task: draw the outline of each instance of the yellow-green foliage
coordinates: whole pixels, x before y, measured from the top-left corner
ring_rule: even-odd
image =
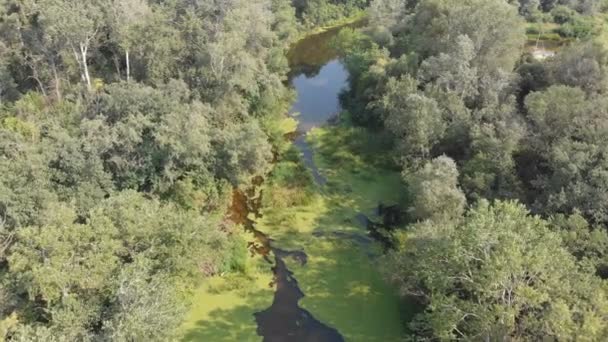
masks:
[[[2,320],[0,320],[0,342],[6,341],[5,340],[6,336],[10,329],[11,329],[18,324],[18,319],[17,314],[14,312]]]
[[[313,129],[309,134],[315,149],[323,158],[326,162],[332,164],[326,168],[328,172],[338,171],[344,171],[340,168],[347,167],[357,173],[363,171],[375,171],[387,169],[393,169],[398,170],[399,168],[394,165],[392,157],[388,152],[391,148],[391,140],[389,136],[384,133],[370,133],[364,128],[351,126],[349,114],[344,112],[342,115],[343,126],[339,128]]]
[[[21,135],[28,140],[33,141],[37,139],[39,135],[39,131],[35,124],[25,121],[24,121],[16,117],[7,117],[0,122],[0,127],[8,130],[12,131]]]
[[[275,244],[286,249],[303,249],[308,255],[308,263],[304,266],[288,262],[306,297],[299,303],[322,322],[336,328],[349,341],[398,341],[403,327],[398,298],[386,284],[377,270],[378,266],[372,256],[380,254],[379,246],[361,244],[354,239],[344,238],[337,234],[366,234],[365,228],[360,225],[355,218],[359,211],[371,216],[379,202],[390,203],[399,202],[403,193],[399,172],[375,167],[366,162],[366,153],[373,153],[379,160],[384,156],[381,150],[372,151],[378,144],[366,145],[365,133],[347,125],[314,129],[307,137],[315,153],[315,163],[328,181],[327,186],[319,188],[309,204],[282,208],[265,207],[263,219],[259,223],[258,228],[266,232],[276,240]],[[313,236],[313,232],[322,234],[318,237]]]
[[[285,117],[281,119],[277,119],[273,117],[268,117],[261,120],[261,124],[275,150],[275,154],[276,153],[280,155],[284,153],[289,148],[290,144],[284,137],[287,133],[288,134],[295,132],[298,124],[297,120],[292,117]]]
[[[263,199],[264,207],[271,208],[287,208],[299,205],[308,205],[315,195],[315,190],[311,173],[304,165],[299,157],[299,152],[292,146],[275,165],[274,168],[266,182]]]

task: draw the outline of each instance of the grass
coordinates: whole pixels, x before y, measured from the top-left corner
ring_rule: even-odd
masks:
[[[399,341],[403,337],[404,317],[401,313],[400,301],[392,288],[385,283],[379,271],[380,246],[365,239],[365,229],[354,219],[359,212],[373,217],[378,202],[391,203],[400,201],[403,193],[399,173],[378,163],[369,163],[373,155],[375,160],[383,160],[382,144],[374,143],[367,132],[343,124],[316,129],[309,133],[308,140],[315,153],[314,159],[320,170],[329,180],[323,188],[312,184],[310,175],[302,175],[302,170],[289,151],[278,161],[279,168],[264,184],[264,196],[274,197],[276,191],[296,190],[309,191],[307,200],[294,201],[291,205],[276,206],[269,199],[262,211],[263,216],[255,226],[274,239],[275,246],[285,249],[304,250],[308,256],[308,263],[302,267],[290,259],[286,260],[305,295],[299,304],[322,322],[337,329],[349,341]],[[191,312],[182,329],[184,341],[258,341],[253,313],[268,308],[274,296],[268,286],[271,276],[269,267],[259,256],[249,260],[246,275],[234,277],[214,277],[198,289]],[[295,175],[288,177],[290,171]]]

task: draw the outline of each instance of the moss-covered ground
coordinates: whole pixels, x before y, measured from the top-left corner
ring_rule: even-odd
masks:
[[[284,249],[304,250],[308,256],[308,263],[303,266],[287,261],[305,295],[300,304],[322,322],[335,328],[349,341],[399,341],[402,336],[405,316],[400,312],[401,305],[393,289],[384,282],[379,271],[381,248],[367,237],[365,228],[356,218],[359,213],[373,217],[379,202],[387,204],[400,201],[404,193],[399,173],[391,168],[387,158],[383,158],[385,148],[379,138],[345,123],[312,130],[307,138],[314,151],[314,160],[322,174],[328,179],[325,186],[313,185],[309,171],[303,167],[294,150],[288,151],[278,160],[274,171],[264,184],[262,217],[255,226],[274,239],[274,246]],[[257,256],[248,261],[246,275],[217,277],[207,282],[198,290],[188,319],[183,328],[185,341],[239,341],[260,340],[255,331],[255,322],[252,314],[269,306],[273,297],[272,290],[268,287],[271,277],[269,265]]]
[[[247,259],[244,272],[219,275],[206,280],[194,293],[191,306],[185,321],[180,329],[181,341],[211,341],[215,342],[256,341],[260,340],[256,333],[256,323],[252,314],[271,304],[274,290],[268,285],[272,278],[272,274],[267,263],[260,257]],[[254,238],[249,234],[243,233],[244,237],[250,241]]]

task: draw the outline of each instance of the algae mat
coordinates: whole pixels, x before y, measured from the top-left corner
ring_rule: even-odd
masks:
[[[338,137],[355,140],[360,137],[349,135],[349,128],[341,126],[314,129],[307,138],[313,148],[315,163],[328,181],[326,186],[316,188],[313,198],[307,204],[280,208],[263,207],[263,216],[255,226],[275,240],[274,245],[280,248],[302,250],[308,254],[308,263],[302,267],[293,261],[288,264],[305,296],[299,304],[325,324],[337,329],[347,341],[397,341],[403,338],[403,319],[400,314],[400,302],[393,289],[384,282],[378,270],[381,251],[379,246],[366,237],[366,230],[356,218],[360,212],[372,217],[378,204],[396,202],[400,200],[402,186],[399,173],[369,165]],[[199,288],[187,321],[183,327],[184,341],[259,341],[253,313],[267,308],[273,300],[272,289],[268,287],[271,277],[269,265],[257,256],[250,261],[247,279],[214,278]]]

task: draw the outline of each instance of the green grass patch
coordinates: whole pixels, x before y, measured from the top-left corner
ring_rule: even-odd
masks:
[[[192,296],[190,309],[184,322],[180,328],[181,341],[212,341],[216,342],[249,341],[260,341],[261,339],[256,332],[257,327],[253,314],[269,306],[272,302],[274,290],[268,285],[272,279],[272,274],[268,263],[259,257],[251,257],[247,256],[240,272],[227,273],[209,278],[195,290]],[[253,235],[243,232],[243,241],[253,240]],[[242,244],[241,249],[246,252],[246,245]]]

